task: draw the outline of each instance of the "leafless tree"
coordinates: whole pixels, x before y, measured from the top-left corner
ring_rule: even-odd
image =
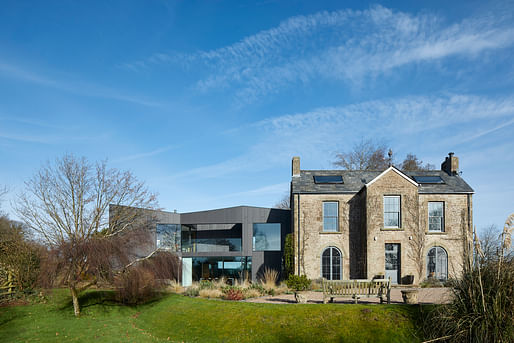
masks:
[[[336,154],[336,160],[333,164],[337,167],[347,170],[382,170],[387,168],[391,160],[386,155],[387,148],[384,144],[375,142],[371,140],[362,140],[354,146],[352,151],[340,153]]]
[[[124,256],[123,251],[129,244],[131,235],[144,233],[144,224],[148,221],[141,209],[155,208],[157,204],[155,195],[150,192],[144,184],[136,179],[131,173],[108,168],[105,161],[93,164],[85,158],[77,158],[71,154],[65,156],[45,165],[29,180],[25,184],[25,192],[19,195],[14,207],[16,212],[28,226],[44,238],[54,252],[63,283],[70,289],[75,315],[80,315],[80,308],[78,300],[79,293],[96,283],[103,273],[109,274],[114,260],[120,265],[128,261],[124,259],[112,259],[112,254],[120,250],[119,256]],[[110,204],[119,206],[109,219],[109,208]]]
[[[289,191],[288,193],[284,195],[280,201],[274,205],[274,208],[285,209],[290,209],[290,198]]]
[[[423,161],[419,160],[416,155],[412,154],[413,153],[408,153],[399,168],[404,171],[415,171],[434,170],[435,166],[429,163],[423,164]]]
[[[372,140],[363,140],[353,146],[351,151],[336,154],[336,159],[334,163],[334,166],[347,170],[385,170],[391,165],[395,165],[400,169],[406,171],[431,170],[435,169],[435,166],[429,163],[423,164],[423,161],[419,160],[416,155],[409,152],[401,163],[395,163],[392,150],[382,143],[376,142]]]

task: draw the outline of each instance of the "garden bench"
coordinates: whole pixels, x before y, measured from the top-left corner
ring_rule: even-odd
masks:
[[[365,279],[353,280],[327,280],[323,278],[322,282],[323,288],[323,303],[326,304],[329,297],[331,303],[335,297],[348,298],[353,298],[357,304],[360,297],[379,297],[382,304],[385,296],[388,304],[390,303],[390,292],[391,284],[390,279],[379,279],[369,280]]]

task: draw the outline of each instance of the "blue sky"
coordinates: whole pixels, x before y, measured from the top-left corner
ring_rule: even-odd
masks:
[[[2,208],[13,216],[9,202],[41,164],[69,152],[96,160],[108,158],[110,166],[131,170],[158,193],[161,207],[181,212],[240,205],[271,206],[287,194],[292,156],[301,156],[302,169],[330,169],[336,152],[348,150],[362,138],[382,141],[391,146],[398,160],[410,152],[438,167],[449,151],[457,153],[464,179],[475,189],[474,216],[478,228],[493,224],[502,226],[507,216],[514,211],[514,62],[514,3],[473,1],[387,1],[379,3],[328,1],[260,1],[255,2],[233,1],[76,1],[40,2],[2,1],[0,15],[0,182],[11,190]]]

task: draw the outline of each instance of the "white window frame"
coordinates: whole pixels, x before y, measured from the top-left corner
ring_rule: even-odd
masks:
[[[401,228],[401,218],[402,220],[401,211],[401,196],[399,195],[384,195],[383,200],[383,212],[384,228]],[[386,199],[390,199],[393,198],[397,198],[398,200],[398,212],[386,212]],[[386,218],[385,214],[387,213],[398,213],[398,225],[396,226],[387,226],[386,223]]]
[[[445,232],[445,203],[442,201],[429,201],[427,206],[428,212],[428,232]],[[442,208],[442,216],[436,218],[440,218],[440,230],[431,230],[430,227],[430,217],[431,219],[430,210],[430,205],[433,204],[441,204]]]
[[[335,201],[324,201],[322,207],[322,212],[323,228],[323,232],[339,232],[339,202]],[[336,217],[336,223],[335,230],[327,230],[325,227],[325,204],[335,204],[336,206],[336,214],[335,219]],[[334,218],[334,216],[327,216],[327,218]]]

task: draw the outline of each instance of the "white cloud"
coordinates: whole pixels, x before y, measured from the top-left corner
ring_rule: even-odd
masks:
[[[206,91],[223,87],[234,87],[235,97],[240,103],[248,103],[266,95],[275,93],[292,84],[306,84],[318,78],[336,79],[348,82],[361,82],[364,77],[380,75],[406,65],[436,61],[452,56],[475,58],[485,51],[510,47],[514,42],[514,27],[512,16],[507,14],[498,15],[487,13],[480,17],[469,18],[454,24],[445,24],[444,19],[427,13],[411,14],[395,11],[379,5],[363,11],[343,10],[289,18],[276,27],[245,38],[234,44],[217,49],[190,54],[156,54],[145,60],[126,65],[133,69],[164,63],[207,66],[210,71],[196,85],[199,90]]]
[[[46,87],[49,87],[77,95],[116,100],[151,107],[161,106],[161,104],[146,98],[127,94],[99,85],[83,82],[78,82],[64,81],[35,72],[31,71],[26,68],[0,61],[0,76],[8,77]]]
[[[126,156],[115,159],[113,162],[122,162],[131,161],[135,160],[149,157],[161,154],[175,148],[175,146],[167,146],[160,148],[147,152],[139,153]]]
[[[289,163],[291,157],[299,154],[304,158],[316,164],[316,168],[329,167],[335,151],[342,148],[349,148],[362,137],[390,137],[394,139],[406,139],[421,144],[437,145],[435,141],[425,142],[424,138],[429,133],[435,135],[452,126],[452,137],[457,138],[469,135],[469,132],[459,130],[460,124],[470,123],[483,125],[487,120],[514,117],[514,97],[493,98],[470,95],[450,95],[407,97],[370,101],[345,106],[320,108],[304,113],[291,114],[267,119],[245,126],[242,130],[255,132],[255,143],[243,154],[215,164],[194,168],[172,176],[171,178],[188,177],[192,175],[205,179],[216,178],[243,171],[259,172]],[[443,140],[446,136],[441,136],[437,139]]]

